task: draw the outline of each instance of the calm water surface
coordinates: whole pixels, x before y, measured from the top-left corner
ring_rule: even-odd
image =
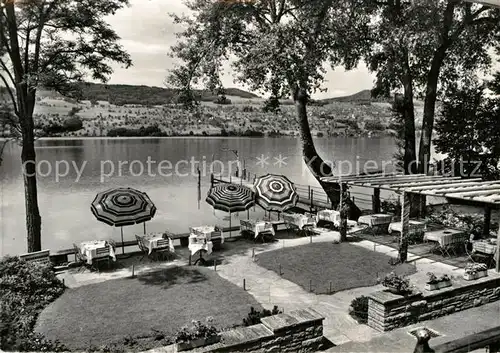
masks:
[[[54,250],[71,247],[72,243],[92,239],[120,239],[120,228],[111,227],[97,221],[90,211],[90,205],[97,192],[116,187],[133,187],[147,192],[158,208],[155,218],[146,224],[149,232],[162,231],[168,229],[174,232],[187,232],[189,226],[213,224],[227,225],[226,214],[214,210],[203,201],[210,186],[210,167],[213,160],[221,161],[213,164],[214,172],[228,171],[229,162],[235,159],[234,154],[224,149],[234,149],[239,151],[240,160],[244,161],[249,172],[260,175],[269,172],[287,175],[294,183],[317,185],[302,159],[300,141],[296,138],[154,138],[148,139],[92,139],[70,140],[55,139],[39,140],[37,144],[37,155],[39,171],[39,203],[42,220],[42,248]],[[0,210],[0,256],[26,252],[26,241],[24,196],[20,160],[20,147],[14,143],[9,143],[4,150],[3,162],[0,168],[1,189]],[[396,148],[393,138],[323,138],[315,140],[318,150],[326,160],[346,161],[363,166],[369,159],[379,164],[383,161],[390,163]],[[202,180],[202,201],[198,209],[197,190],[196,161],[201,162]],[[130,240],[144,231],[142,225],[124,227],[124,239]],[[258,207],[250,211],[250,217],[261,217],[263,213]],[[233,215],[232,224],[239,224],[238,217],[246,218],[246,214]],[[268,165],[257,165],[258,158],[267,157]],[[344,161],[341,165],[344,173],[349,171],[349,166]],[[158,173],[158,161],[163,161],[161,170],[163,176]],[[61,176],[56,178],[57,166]],[[277,162],[281,154],[281,167]],[[145,170],[141,174],[141,164]]]

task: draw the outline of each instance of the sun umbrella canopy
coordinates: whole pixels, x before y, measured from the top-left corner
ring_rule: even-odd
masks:
[[[209,204],[215,209],[231,213],[245,211],[249,209],[254,205],[255,195],[251,189],[245,186],[226,183],[220,183],[210,189],[207,195],[206,202]]]
[[[91,211],[97,219],[109,225],[117,227],[142,223],[151,220],[154,216],[157,209],[147,194],[132,188],[117,188],[98,193],[91,205]]]
[[[296,205],[298,197],[294,184],[285,176],[270,174],[256,178],[255,184],[256,202],[267,211],[277,211],[282,212]]]

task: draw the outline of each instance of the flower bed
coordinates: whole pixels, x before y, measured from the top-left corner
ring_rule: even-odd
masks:
[[[175,340],[177,351],[183,351],[192,349],[203,346],[208,345],[214,344],[220,341],[220,336],[218,332],[217,328],[212,325],[213,321],[212,317],[208,317],[205,324],[200,321],[196,320],[192,321],[192,325],[182,327],[180,331],[176,335]]]
[[[464,274],[463,278],[468,281],[473,280],[479,279],[480,278],[485,277],[488,275],[487,268],[486,264],[478,263],[474,263],[472,264],[468,264],[465,268]]]
[[[454,281],[453,286],[439,290],[418,292],[414,291],[406,295],[394,294],[387,291],[380,291],[369,294],[368,311],[368,326],[380,331],[387,331],[443,316],[492,302],[500,300],[500,276],[491,274],[491,276],[472,281],[467,281],[459,278]]]
[[[429,278],[427,282],[426,281],[425,289],[429,291],[438,290],[443,288],[450,287],[452,284],[451,279],[446,275],[442,275],[441,277],[437,277],[434,273],[429,272],[428,274]]]
[[[390,274],[386,275],[382,281],[379,281],[383,286],[387,288],[389,292],[399,295],[406,295],[412,292],[412,287],[410,286],[409,279],[405,277],[396,275],[393,271]]]

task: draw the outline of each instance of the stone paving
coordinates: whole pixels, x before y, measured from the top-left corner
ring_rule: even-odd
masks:
[[[252,260],[252,249],[249,249],[246,254],[224,256],[227,262],[217,267],[217,271],[220,276],[242,287],[244,278],[246,288],[264,307],[272,308],[275,304],[287,311],[311,306],[325,316],[324,327],[324,336],[337,345],[351,341],[368,341],[382,334],[366,325],[359,325],[348,313],[352,299],[382,289],[382,285],[347,290],[328,295],[318,295],[308,292],[298,285],[282,278],[276,273],[259,266]],[[422,258],[409,253],[409,261],[416,263],[417,273],[410,276],[411,283],[424,284],[427,278],[426,272],[432,271],[438,275],[458,270],[459,268]],[[298,238],[282,240],[254,253],[274,250],[285,247],[305,245],[310,242],[310,238]],[[351,242],[352,245],[359,246],[386,254],[393,257],[397,257],[397,251],[387,246],[382,246],[370,241],[364,240],[359,242]],[[339,236],[332,232],[313,237],[313,242],[334,242]]]
[[[279,248],[304,245],[310,243],[310,238],[296,238],[283,240],[269,244],[258,244],[254,246],[246,241],[238,241],[232,244],[229,250],[213,254],[219,256],[222,261],[216,268],[217,274],[242,288],[244,278],[246,290],[256,298],[263,307],[271,308],[276,304],[286,312],[297,309],[312,307],[325,316],[324,327],[324,336],[337,345],[352,342],[370,342],[383,334],[365,325],[359,325],[348,313],[349,307],[353,298],[382,289],[381,285],[369,287],[352,289],[335,293],[331,295],[316,295],[305,290],[296,284],[282,278],[277,273],[258,266],[253,260],[252,254],[257,255],[262,252],[275,250]],[[448,273],[460,275],[460,268],[420,257],[410,253],[407,259],[416,265],[417,273],[410,276],[411,283],[422,287],[427,278],[427,272],[433,272],[437,275]],[[133,273],[130,266],[110,272],[95,273],[87,271],[83,273],[66,272],[60,276],[69,288],[129,276]],[[156,269],[187,265],[187,260],[178,259],[172,262],[162,263],[140,264],[133,268],[136,274]],[[368,240],[350,242],[355,246],[359,246],[397,258],[397,251],[390,247],[378,244]],[[312,238],[312,242],[333,242],[339,238],[335,231],[319,235]]]

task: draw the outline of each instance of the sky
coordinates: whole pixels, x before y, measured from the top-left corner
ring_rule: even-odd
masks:
[[[183,4],[183,0],[130,0],[130,7],[119,10],[115,15],[108,18],[108,22],[115,30],[121,38],[121,43],[131,56],[134,65],[127,69],[114,65],[114,72],[110,78],[109,84],[121,84],[142,85],[164,87],[164,80],[167,75],[168,70],[174,67],[176,61],[168,56],[170,46],[176,42],[175,33],[180,31],[180,27],[174,24],[168,13],[183,14],[189,11]],[[323,98],[334,97],[352,94],[364,89],[371,89],[373,85],[374,75],[369,73],[365,65],[360,65],[357,69],[347,72],[341,67],[328,71],[323,87],[328,91],[322,93],[318,92],[313,98]],[[229,66],[222,80],[225,88],[234,87],[245,89],[246,87],[234,83]]]

